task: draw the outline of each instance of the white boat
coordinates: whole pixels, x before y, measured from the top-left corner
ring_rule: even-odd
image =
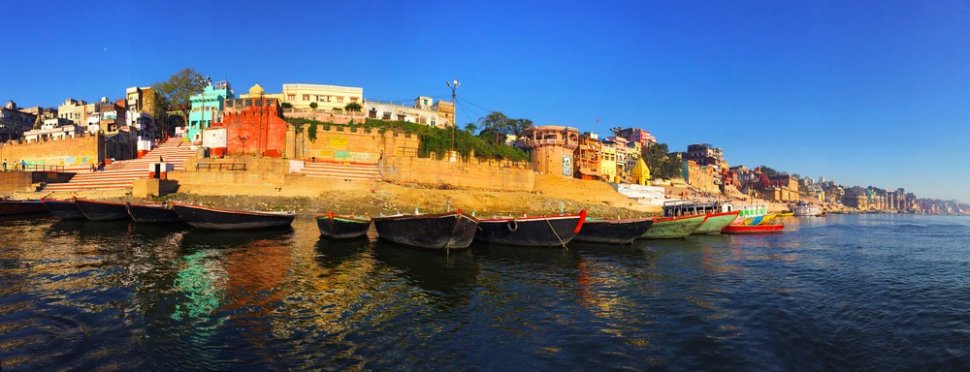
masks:
[[[792,211],[794,216],[818,216],[822,214],[822,210],[821,206],[815,205],[811,205],[802,201],[797,204],[790,207]]]

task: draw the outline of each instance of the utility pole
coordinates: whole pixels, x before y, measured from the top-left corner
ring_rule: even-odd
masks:
[[[457,112],[456,89],[460,86],[460,82],[456,79],[452,80],[454,81],[448,82],[446,80],[446,85],[451,89],[452,95],[452,99],[454,112],[453,112],[452,135],[452,146],[451,146],[453,153],[455,150],[455,128],[457,124]]]

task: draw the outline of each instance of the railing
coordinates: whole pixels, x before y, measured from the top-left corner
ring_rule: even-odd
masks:
[[[214,169],[221,171],[225,170],[230,171],[246,171],[246,163],[196,163],[196,171],[203,169],[210,171]]]
[[[13,172],[41,171],[60,172],[64,172],[64,167],[57,165],[30,165],[22,166],[18,164],[12,164],[14,165],[9,165],[3,169],[0,170],[4,171]]]

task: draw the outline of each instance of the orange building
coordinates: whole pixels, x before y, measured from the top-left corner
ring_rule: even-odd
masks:
[[[600,153],[602,144],[595,133],[588,132],[580,135],[579,142],[574,155],[575,165],[575,176],[578,178],[592,180],[599,180],[601,176],[600,173]]]
[[[226,99],[225,108],[221,122],[215,123],[211,126],[218,128],[226,128],[226,150],[228,155],[252,155],[272,157],[282,157],[286,149],[286,136],[288,124],[284,121],[278,99],[273,98],[247,98],[243,99]]]
[[[546,174],[554,174],[572,178],[574,169],[573,160],[573,154],[578,146],[579,138],[579,133],[576,128],[563,126],[547,125],[545,126],[536,126],[526,129],[520,141],[521,146],[529,152],[534,170],[539,173]]]

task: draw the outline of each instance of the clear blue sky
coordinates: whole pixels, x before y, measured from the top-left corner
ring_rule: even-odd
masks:
[[[970,3],[939,1],[708,1],[510,2],[412,1],[396,3],[372,2],[221,2],[159,1],[154,4],[65,2],[61,4],[5,0],[5,55],[0,60],[0,100],[14,99],[21,105],[56,105],[66,97],[94,100],[101,96],[121,98],[126,86],[149,85],[188,65],[216,79],[228,78],[238,92],[259,81],[270,91],[279,91],[282,83],[299,82],[363,86],[367,98],[397,100],[423,95],[448,96],[444,80],[461,79],[460,97],[476,105],[459,105],[459,121],[468,122],[494,109],[541,124],[564,124],[604,133],[612,126],[639,126],[649,130],[674,150],[684,150],[688,143],[707,142],[723,147],[730,164],[767,165],[798,174],[833,178],[843,184],[907,189],[925,197],[955,198],[970,202],[970,166],[965,163],[970,127]]]

